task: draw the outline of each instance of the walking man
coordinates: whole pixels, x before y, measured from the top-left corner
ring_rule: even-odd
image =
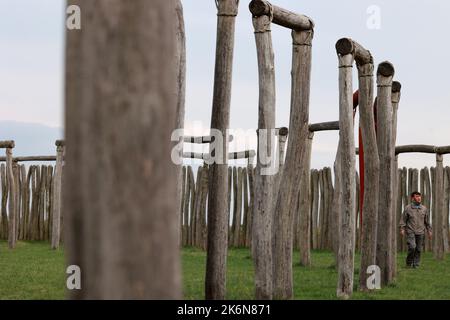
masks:
[[[429,212],[427,208],[421,204],[421,193],[416,191],[411,194],[412,204],[407,205],[401,217],[400,224],[400,232],[403,238],[406,235],[408,250],[406,261],[406,266],[415,268],[419,267],[421,253],[423,249],[425,232],[426,231],[430,240],[432,236],[432,229],[429,220]]]

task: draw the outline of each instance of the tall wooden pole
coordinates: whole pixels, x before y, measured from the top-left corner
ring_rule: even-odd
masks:
[[[253,23],[256,43],[258,62],[259,85],[258,142],[256,173],[254,177],[254,183],[255,189],[253,207],[252,246],[254,255],[255,275],[255,295],[256,299],[271,299],[273,282],[272,271],[272,230],[273,206],[276,177],[272,174],[264,173],[264,168],[269,168],[273,166],[274,159],[271,158],[274,153],[272,135],[275,129],[275,102],[276,98],[275,87],[275,78],[274,57],[271,34],[271,18],[267,15],[253,16]],[[280,141],[280,151],[282,141]],[[271,163],[266,163],[271,159]]]
[[[448,174],[450,171],[450,167],[445,167],[444,170],[444,202],[443,223],[443,238],[444,252],[449,252],[449,232],[448,234],[449,229],[450,199],[450,182]]]
[[[171,161],[171,135],[175,127],[176,108],[175,31],[174,13],[175,5],[174,0],[117,0],[113,2],[106,0],[70,0],[69,4],[79,5],[83,11],[82,30],[67,31],[66,54],[66,141],[67,145],[63,183],[63,205],[67,228],[65,243],[67,263],[81,267],[81,290],[71,290],[71,297],[86,299],[181,299],[181,271],[177,229],[179,204],[172,200],[177,196],[176,166]]]
[[[184,129],[185,105],[186,79],[186,44],[183,8],[181,0],[175,0],[176,33],[175,56],[175,68],[177,72],[176,77],[177,88],[176,93],[177,106],[175,122],[175,129]],[[177,203],[180,203],[182,199],[183,187],[184,180],[183,179],[183,164],[179,164],[177,167]],[[182,246],[182,225],[178,233],[177,233],[180,237],[179,241]],[[179,214],[179,220],[182,221],[183,209],[180,205]]]
[[[312,240],[312,249],[318,249],[318,221],[319,199],[319,173],[317,169],[313,169],[311,175],[311,186],[312,194],[311,213],[312,217],[311,221],[312,225],[312,230],[311,234]]]
[[[354,153],[355,147],[353,121],[353,100],[352,77],[352,70],[354,58],[353,54],[344,54],[337,45],[337,49],[339,64],[339,125],[340,129],[339,134],[339,158],[341,175],[340,176],[341,180],[340,184],[342,195],[340,204],[341,208],[340,225],[340,235],[338,261],[338,273],[337,296],[343,299],[348,299],[351,295],[353,291],[354,260],[355,240],[355,169],[355,157]]]
[[[16,207],[17,209],[16,202],[16,182],[13,168],[14,164],[13,162],[12,151],[13,147],[6,147],[6,174],[8,183],[9,191],[8,207],[9,213],[9,224],[8,241],[8,245],[9,249],[14,249],[16,246]]]
[[[393,197],[392,202],[391,225],[391,253],[392,257],[390,261],[391,265],[392,275],[392,279],[396,279],[397,269],[397,238],[399,230],[398,227],[399,221],[397,218],[397,207],[398,199],[399,195],[397,191],[399,182],[397,178],[398,176],[398,156],[394,156],[394,164],[392,167],[392,179],[393,187],[392,185]],[[392,126],[391,147],[395,150],[397,135],[397,118],[398,110],[401,94],[401,84],[397,81],[393,81],[392,86],[391,100],[392,104]]]
[[[435,208],[435,213],[434,217],[436,220],[434,231],[434,236],[436,239],[434,244],[433,251],[435,259],[439,260],[443,260],[445,256],[444,245],[444,237],[443,233],[444,229],[444,179],[443,156],[440,154],[436,154],[435,184]]]
[[[300,266],[311,266],[311,192],[311,176],[310,172],[311,162],[311,152],[314,133],[311,131],[307,140],[306,149],[306,155],[302,159],[300,186],[301,184],[299,195],[299,233]]]
[[[2,163],[0,167],[1,199],[1,226],[0,224],[1,229],[0,231],[2,239],[7,239],[8,237],[8,222],[7,209],[8,187],[6,173],[6,168],[5,164]]]
[[[292,30],[293,46],[291,99],[289,138],[287,147],[285,165],[283,170],[274,213],[274,224],[273,231],[274,243],[273,247],[274,271],[274,278],[273,299],[290,299],[293,295],[293,285],[292,264],[293,216],[297,208],[298,197],[300,189],[301,167],[303,157],[307,157],[307,141],[309,134],[309,105],[311,62],[311,53],[314,23],[310,20],[309,29],[298,31]]]
[[[60,225],[61,217],[61,196],[62,174],[63,159],[64,147],[64,141],[56,141],[57,151],[57,158],[55,166],[55,173],[53,179],[53,195],[52,218],[52,229],[51,248],[55,249],[59,248],[60,239],[61,223]]]
[[[335,259],[335,267],[338,271],[339,259],[339,244],[341,240],[340,233],[340,221],[342,213],[341,212],[342,206],[340,205],[336,205],[331,207],[330,212],[330,216],[329,221],[331,222],[331,226],[333,230],[332,238],[333,240],[332,249],[334,253]],[[333,165],[334,179],[334,187],[332,191],[332,202],[336,204],[340,204],[342,201],[342,186],[341,177],[342,173],[341,166],[341,142],[339,139],[335,160]],[[323,228],[323,233],[325,232],[325,228]],[[325,187],[326,190],[326,184]]]
[[[376,257],[376,247],[378,208],[379,184],[379,159],[375,128],[375,123],[373,105],[373,71],[374,69],[373,60],[365,64],[357,64],[358,69],[359,89],[359,103],[360,125],[364,149],[364,188],[362,212],[362,221],[360,221],[361,233],[361,257],[359,285],[361,290],[367,290],[367,268],[372,265],[375,265]]]
[[[381,270],[381,285],[388,285],[392,280],[392,230],[393,198],[393,184],[394,148],[392,145],[392,80],[394,73],[394,68],[392,64],[388,62],[383,62],[379,64],[377,71],[377,135],[378,149],[380,161],[380,175],[378,215],[377,248],[377,254],[376,261]]]
[[[227,248],[228,234],[227,194],[228,178],[227,160],[228,152],[228,134],[231,93],[232,77],[232,69],[234,46],[235,22],[238,11],[238,0],[217,0],[218,12],[215,69],[212,115],[210,128],[220,130],[223,139],[221,147],[222,157],[220,163],[213,163],[210,168],[208,204],[207,258],[205,280],[205,299],[225,299],[226,287]]]

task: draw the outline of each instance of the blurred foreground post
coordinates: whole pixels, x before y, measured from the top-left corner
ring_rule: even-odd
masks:
[[[171,160],[171,133],[175,127],[176,105],[176,84],[174,0],[96,0],[70,0],[68,4],[79,5],[82,11],[82,30],[67,31],[66,66],[66,152],[63,188],[63,207],[65,212],[67,263],[81,267],[81,290],[71,290],[71,298],[92,299],[181,299],[181,288],[177,214],[179,205],[176,201],[176,167]]]

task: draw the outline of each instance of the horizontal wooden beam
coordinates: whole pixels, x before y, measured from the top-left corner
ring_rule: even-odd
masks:
[[[353,54],[355,60],[358,65],[364,65],[369,63],[373,63],[373,59],[371,54],[369,50],[365,49],[365,48],[355,41],[349,38],[340,38],[335,45],[337,53],[343,56],[349,54]]]
[[[339,130],[339,121],[333,121],[329,122],[326,122],[310,124],[309,127],[309,131],[311,132],[322,131],[326,131]]]
[[[204,153],[190,152],[183,152],[183,158],[197,159],[202,160],[209,160],[210,156],[208,153]]]
[[[395,151],[396,155],[404,153],[419,153],[440,154],[450,154],[450,146],[444,146],[422,145],[403,145],[401,146],[396,146]],[[359,152],[359,150],[357,147],[356,149],[356,153],[358,156]]]
[[[228,159],[230,160],[243,159],[251,158],[256,156],[256,154],[255,150],[245,150],[247,151],[233,152],[232,152],[228,154]],[[210,159],[210,155],[207,153],[187,152],[183,152],[183,158],[189,158],[193,159],[206,160]]]
[[[215,136],[184,136],[182,140],[186,143],[203,144],[210,143],[213,141],[214,137]],[[228,142],[234,141],[232,140],[234,139],[233,135],[229,135]]]
[[[421,145],[405,145],[401,146],[397,146],[395,149],[395,154],[408,153],[422,153],[441,154],[446,154],[450,153],[450,146],[443,146]]]
[[[14,148],[15,146],[15,142],[11,140],[12,141],[0,141],[0,148]]]
[[[272,14],[273,18],[272,22],[278,25],[294,30],[298,31],[305,30],[310,30],[314,29],[314,23],[311,18],[304,15],[295,13],[272,4],[265,0],[252,0],[249,5],[249,9],[253,16],[257,17],[261,16],[266,15],[270,16]]]
[[[242,159],[253,158],[257,155],[256,154],[255,150],[245,150],[247,151],[235,152],[229,153],[229,154],[228,158],[236,160],[237,159]]]
[[[20,162],[43,161],[56,161],[56,156],[24,156],[22,157],[13,157],[13,162]],[[0,162],[2,162],[6,161],[6,157],[0,157]]]

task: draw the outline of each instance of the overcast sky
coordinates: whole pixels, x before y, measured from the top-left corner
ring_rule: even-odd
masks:
[[[395,79],[403,84],[399,113],[397,145],[417,143],[441,145],[450,145],[450,89],[448,79],[450,68],[448,59],[450,46],[448,41],[450,2],[439,0],[418,0],[376,1],[372,0],[314,1],[273,0],[274,4],[311,17],[316,23],[314,38],[310,112],[311,122],[338,120],[338,73],[335,43],[340,37],[351,37],[371,51],[377,64],[385,60],[392,61],[396,70]],[[33,122],[55,127],[63,127],[64,34],[65,0],[0,0],[0,120],[12,120],[20,122]],[[216,28],[216,9],[214,0],[183,0],[187,37],[187,77],[186,126],[188,133],[204,133],[210,124],[213,81]],[[255,45],[250,14],[248,10],[248,1],[241,0],[236,24],[235,53],[230,127],[242,133],[249,132],[249,144],[255,143],[254,131],[257,125],[258,84]],[[291,36],[288,30],[273,25],[272,32],[275,55],[277,98],[277,126],[288,126],[289,118],[291,52]],[[313,167],[332,166],[337,144],[337,132],[316,133],[313,146]],[[400,156],[400,165],[415,167],[430,166],[434,164],[434,156],[410,154]],[[380,9],[380,29],[371,29],[366,25],[371,16],[368,9]],[[237,139],[239,144],[231,147],[235,149],[245,148],[244,139]],[[446,157],[445,164],[450,165],[450,157]]]

